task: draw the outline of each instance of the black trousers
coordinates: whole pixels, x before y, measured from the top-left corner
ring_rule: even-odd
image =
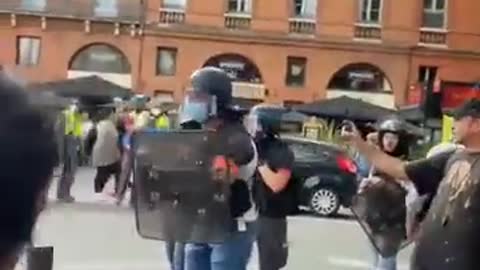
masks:
[[[258,249],[260,270],[278,270],[286,266],[288,257],[287,228],[287,218],[272,218],[260,216],[257,220],[257,245]]]
[[[97,167],[97,170],[94,182],[94,187],[95,193],[101,193],[109,179],[112,175],[115,177],[115,192],[117,192],[121,171],[121,165],[120,161],[118,161],[114,163],[106,166],[103,166]]]

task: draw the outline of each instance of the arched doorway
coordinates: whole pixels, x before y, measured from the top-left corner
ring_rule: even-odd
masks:
[[[96,75],[104,79],[127,88],[132,88],[131,66],[126,56],[117,48],[111,45],[105,44],[91,44],[79,50],[70,60],[68,74],[68,78],[73,78]]]
[[[389,80],[383,71],[374,65],[366,63],[354,63],[343,67],[334,74],[330,80],[327,87],[327,98],[333,98],[343,96],[348,96],[354,98],[358,98],[371,103],[384,107],[391,108],[395,108],[395,103],[391,85]]]
[[[223,54],[212,57],[205,62],[204,66],[212,66],[220,68],[227,72],[234,82],[233,89],[233,93],[234,97],[258,100],[263,100],[265,97],[265,88],[262,76],[256,64],[246,57],[238,54]]]

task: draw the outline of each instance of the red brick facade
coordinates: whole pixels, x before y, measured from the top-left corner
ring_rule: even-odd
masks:
[[[325,97],[327,85],[334,74],[344,66],[354,63],[368,63],[382,70],[390,82],[397,106],[407,103],[408,89],[417,82],[419,66],[438,66],[438,78],[443,81],[475,82],[480,80],[480,24],[477,19],[480,2],[475,0],[459,1],[448,1],[447,16],[447,32],[441,32],[446,44],[419,44],[422,39],[420,28],[422,17],[422,1],[414,0],[390,1],[383,0],[380,30],[373,34],[375,38],[367,41],[354,38],[362,31],[362,27],[355,24],[357,20],[358,1],[319,0],[317,6],[317,18],[314,22],[314,32],[308,35],[293,34],[290,21],[293,0],[253,0],[252,12],[248,28],[243,30],[225,29],[225,18],[226,0],[208,0],[208,5],[202,0],[189,0],[185,10],[183,23],[176,25],[159,25],[161,0],[148,0],[144,20],[142,15],[138,22],[120,23],[120,35],[114,35],[115,21],[101,22],[92,17],[89,32],[85,33],[85,18],[60,18],[51,14],[46,17],[42,30],[42,14],[26,15],[13,10],[0,12],[0,63],[32,81],[46,81],[66,78],[71,58],[80,50],[88,45],[96,43],[109,44],[121,50],[130,63],[133,88],[140,92],[151,93],[156,90],[173,91],[177,100],[181,97],[192,71],[204,65],[209,58],[219,54],[232,53],[243,55],[257,65],[268,93],[267,100],[272,102],[289,101],[309,101]],[[17,36],[41,37],[41,51],[38,65],[30,67],[16,66]],[[288,56],[306,57],[307,62],[304,87],[288,87],[285,82]],[[156,76],[157,50],[158,46],[177,48],[176,71],[174,76]],[[17,14],[13,23],[12,14]]]

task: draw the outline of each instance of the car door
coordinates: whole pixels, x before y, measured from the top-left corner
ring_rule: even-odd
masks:
[[[334,166],[332,160],[334,160],[333,153],[329,152],[326,148],[321,145],[307,142],[291,140],[287,142],[294,155],[295,159],[295,163],[293,173],[294,177],[301,179],[305,179],[311,176],[316,174],[320,171],[332,171]]]

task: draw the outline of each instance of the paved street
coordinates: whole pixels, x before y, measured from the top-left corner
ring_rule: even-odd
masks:
[[[40,245],[53,245],[55,249],[54,270],[167,270],[168,267],[161,242],[150,241],[141,239],[136,233],[133,213],[127,206],[119,207],[106,203],[98,203],[93,201],[93,170],[82,169],[79,174],[73,192],[78,202],[72,205],[61,205],[52,201],[49,208],[41,217],[35,236],[35,244]],[[369,255],[369,249],[366,240],[357,224],[347,219],[322,219],[306,216],[291,218],[289,225],[289,236],[291,243],[289,263],[287,269],[309,270],[314,269],[342,270],[357,269],[368,269]],[[399,269],[408,270],[407,264],[409,251],[405,250],[401,255]],[[256,269],[256,255],[254,255],[250,269]]]

